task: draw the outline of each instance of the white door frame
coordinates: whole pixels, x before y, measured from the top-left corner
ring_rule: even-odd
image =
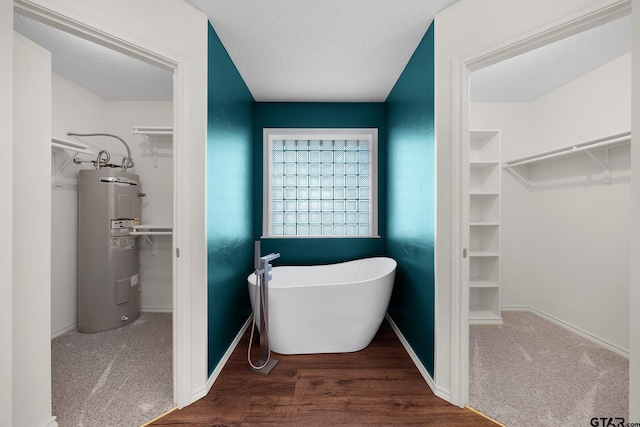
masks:
[[[188,191],[184,191],[196,177],[192,177],[189,166],[189,160],[191,156],[191,93],[189,89],[192,76],[192,68],[190,60],[181,56],[175,52],[166,50],[149,40],[142,39],[63,5],[54,1],[22,0],[14,0],[14,11],[83,38],[173,72],[173,124],[174,160],[173,233],[173,373],[173,402],[180,408],[189,404],[206,394],[206,389],[194,391],[194,378],[199,377],[198,373],[193,371],[193,367],[203,364],[193,362],[202,359],[206,361],[206,338],[203,345],[204,355],[194,355],[192,349],[194,344],[193,335],[193,323],[206,323],[206,306],[204,319],[194,319],[201,315],[202,309],[193,310],[193,293],[190,285],[192,252],[185,249],[178,259],[176,252],[177,248],[188,248],[191,223],[192,198]],[[206,362],[202,375],[202,384],[206,382]]]
[[[452,264],[451,336],[452,342],[451,403],[462,407],[467,404],[469,397],[469,306],[468,259],[462,257],[463,249],[469,248],[469,191],[468,184],[469,124],[469,77],[472,72],[613,20],[631,14],[631,0],[595,0],[575,9],[517,33],[477,50],[455,58],[452,65],[452,154],[454,166],[452,170],[453,207]]]

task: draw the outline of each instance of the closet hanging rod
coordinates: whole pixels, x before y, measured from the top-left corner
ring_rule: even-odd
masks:
[[[616,145],[621,145],[631,140],[631,132],[625,132],[623,133],[614,135],[579,144],[575,144],[571,146],[556,150],[546,152],[536,155],[505,162],[502,168],[507,169],[524,165],[531,164],[560,157],[572,155],[576,153],[586,152],[597,149],[609,147]]]

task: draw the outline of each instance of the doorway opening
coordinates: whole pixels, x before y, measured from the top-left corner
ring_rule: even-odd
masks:
[[[603,411],[628,415],[629,281],[629,243],[630,145],[631,23],[627,16],[584,31],[534,50],[524,49],[505,61],[470,68],[469,145],[463,156],[465,210],[461,216],[470,259],[463,266],[463,288],[468,289],[469,353],[469,404],[508,425],[528,425],[532,423],[567,424],[565,417],[585,417],[582,424]],[[517,377],[519,390],[535,388],[540,400],[528,416],[526,402],[506,387],[496,387],[499,374],[513,367],[507,383]],[[584,70],[568,70],[566,64],[555,74],[551,61],[581,63],[581,53],[589,63]],[[609,388],[621,392],[611,401],[600,393]],[[501,360],[501,368],[492,370],[490,360]],[[561,378],[571,372],[571,386]],[[514,86],[510,93],[503,92],[513,79]],[[598,372],[609,372],[607,379],[599,378]],[[585,382],[575,386],[578,377]]]
[[[174,125],[173,72],[125,55],[16,13],[13,29],[52,53],[52,130],[52,181],[51,314],[53,412],[63,426],[80,421],[91,424],[103,424],[104,420],[95,416],[98,412],[114,421],[121,415],[130,425],[139,425],[171,409],[176,401],[175,346],[174,296],[176,288],[173,235],[175,212],[175,192],[173,129]],[[103,150],[110,153],[112,163],[117,164],[128,154],[121,143],[113,138],[74,136],[67,133],[105,133],[117,135],[126,140],[134,164],[128,171],[140,177],[140,221],[131,231],[130,240],[139,257],[135,297],[139,299],[140,316],[123,328],[103,330],[94,334],[77,333],[78,256],[78,173],[84,169],[95,169],[96,156]]]

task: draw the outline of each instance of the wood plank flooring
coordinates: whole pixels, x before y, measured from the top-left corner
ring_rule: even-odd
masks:
[[[156,426],[305,426],[400,426],[404,425],[454,427],[496,427],[494,423],[467,409],[460,409],[434,396],[388,323],[384,321],[372,343],[364,350],[353,353],[286,356],[274,354],[279,363],[268,377],[251,372],[246,359],[249,336],[248,330],[207,396],[182,410],[177,410],[149,425]],[[254,344],[254,363],[259,349]]]

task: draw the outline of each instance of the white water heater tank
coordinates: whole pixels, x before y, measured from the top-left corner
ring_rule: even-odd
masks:
[[[140,221],[140,180],[138,175],[123,172],[109,168],[101,168],[97,170],[81,170],[79,174],[78,209],[78,331],[85,333],[93,333],[121,327],[136,320],[140,311],[139,263],[137,245],[137,238],[129,234]]]

